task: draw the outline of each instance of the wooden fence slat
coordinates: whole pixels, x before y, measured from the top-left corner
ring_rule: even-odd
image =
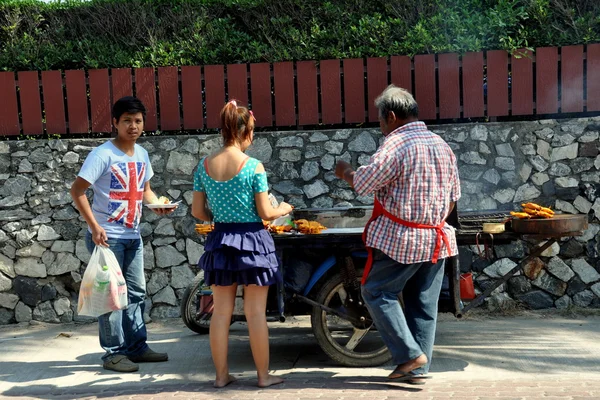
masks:
[[[548,47],[544,48],[536,48],[536,114],[552,114],[558,112],[558,49],[555,47]]]
[[[183,120],[184,129],[202,129],[204,126],[203,107],[202,94],[202,81],[201,68],[198,66],[181,66],[182,94]]]
[[[375,58],[367,58],[367,68],[368,116],[369,122],[374,122],[378,121],[379,115],[378,109],[375,107],[374,102],[375,98],[381,94],[388,85],[388,75],[387,58],[381,57]]]
[[[298,125],[315,125],[319,123],[318,98],[317,75],[317,67],[315,61],[301,61],[297,63],[297,77],[298,99]]]
[[[108,70],[106,69],[97,69],[95,70],[89,70],[88,75],[89,79],[90,101],[91,110],[92,132],[111,132],[111,113],[110,90]]]
[[[218,128],[221,126],[220,113],[225,103],[225,88],[224,81],[225,77],[223,65],[206,65],[204,68],[205,93],[207,128]]]
[[[533,109],[533,55],[531,51],[522,48],[519,52],[519,58],[512,56],[511,81],[511,93],[512,115],[533,115]]]
[[[321,100],[321,120],[323,124],[336,124],[342,122],[342,108],[340,66],[340,60],[322,60],[320,63],[320,78]]]
[[[392,56],[390,61],[391,77],[392,82],[394,85],[404,89],[412,93],[412,85],[411,58],[407,56]]]
[[[36,71],[20,71],[18,74],[18,80],[22,119],[22,124],[23,134],[28,135],[43,134],[43,126],[41,104],[40,90],[38,72]]]
[[[67,133],[64,102],[65,98],[63,90],[63,81],[61,71],[42,71],[42,83],[44,102],[44,113],[46,121],[46,132],[49,134],[65,134]]]
[[[179,101],[178,72],[178,67],[158,67],[158,79],[160,114],[160,129],[164,131],[169,131],[180,130],[181,127]]]
[[[487,112],[488,116],[504,116],[508,115],[508,86],[509,82],[508,65],[508,53],[502,50],[487,51]]]
[[[366,121],[364,89],[365,78],[364,75],[364,64],[363,59],[343,59],[344,86],[344,100],[345,110],[344,119],[345,123],[361,123]]]
[[[229,64],[227,66],[228,100],[234,99],[239,101],[242,105],[247,106],[248,104],[248,77],[247,64]]]
[[[565,113],[572,112],[583,112],[583,45],[577,45],[575,46],[566,46],[561,48],[561,112]]]
[[[483,77],[483,52],[467,52],[462,57],[463,103],[463,118],[472,118],[483,117],[485,114],[484,106]]]
[[[88,133],[89,129],[87,92],[85,72],[82,70],[67,70],[65,73],[65,78],[67,97],[68,120],[69,128],[69,133]]]
[[[0,135],[19,135],[20,131],[16,90],[16,85],[13,72],[0,72],[0,93],[3,93],[0,96]]]
[[[156,92],[155,69],[147,67],[149,68],[143,68],[135,69],[135,79],[136,97],[141,100],[146,108],[145,131],[154,131],[158,129],[156,96]]]
[[[251,97],[252,107],[251,107],[256,118],[256,126],[262,127],[273,126],[273,118],[271,94],[271,81],[270,64],[265,63],[250,64],[251,88]]]
[[[414,57],[415,73],[415,94],[419,109],[419,118],[423,120],[432,120],[436,119],[436,100],[435,67],[435,55],[431,54],[425,55],[418,55]]]
[[[600,44],[591,44],[587,46],[587,111],[600,111]]]
[[[439,95],[439,116],[441,119],[456,118],[460,118],[460,93],[459,70],[459,58],[458,54],[452,53],[438,55]]]
[[[273,64],[274,85],[275,103],[275,124],[278,126],[289,126],[296,125],[295,89],[294,88],[294,68],[292,62],[278,62]]]
[[[118,100],[124,97],[133,95],[132,86],[132,74],[130,68],[116,68],[111,70],[112,96],[111,102],[111,106]]]

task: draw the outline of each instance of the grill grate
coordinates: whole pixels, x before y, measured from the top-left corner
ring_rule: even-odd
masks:
[[[477,211],[459,212],[458,217],[458,221],[457,234],[461,234],[465,235],[472,234],[474,235],[479,232],[482,231],[484,223],[500,223],[506,221],[506,219],[510,217],[510,211],[490,210],[484,210],[482,211]]]

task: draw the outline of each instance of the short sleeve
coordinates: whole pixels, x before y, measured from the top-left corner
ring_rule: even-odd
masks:
[[[87,156],[78,175],[80,177],[91,184],[94,184],[102,175],[107,168],[107,161],[98,155],[96,148]]]
[[[150,160],[148,153],[145,150],[146,175],[145,173],[144,182],[148,182],[154,175],[154,173]]]
[[[201,160],[195,173],[193,187],[194,191],[201,192],[205,192],[204,183],[203,185],[202,178],[203,160]]]
[[[253,175],[252,186],[254,193],[258,193],[267,192],[268,190],[268,184],[267,179],[266,172],[261,172],[263,173],[256,173]]]
[[[456,158],[453,156],[452,175],[450,182],[450,191],[451,189],[450,197],[450,201],[456,202],[460,199],[461,195],[461,190],[459,174]]]

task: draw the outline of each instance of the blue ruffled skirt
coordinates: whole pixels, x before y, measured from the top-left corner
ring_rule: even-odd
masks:
[[[199,267],[204,270],[205,285],[229,286],[233,284],[266,286],[274,284],[282,279],[272,237],[264,227],[262,223],[215,223],[215,229],[208,234],[205,246],[205,251],[198,263]]]

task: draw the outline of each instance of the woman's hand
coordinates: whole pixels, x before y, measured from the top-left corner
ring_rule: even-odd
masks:
[[[278,207],[278,208],[276,209],[281,210],[282,214],[281,216],[283,216],[289,214],[293,211],[293,206],[285,202],[281,202]]]

